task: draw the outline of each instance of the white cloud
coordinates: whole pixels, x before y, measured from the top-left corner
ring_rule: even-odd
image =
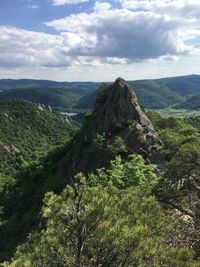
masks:
[[[103,12],[112,8],[112,5],[110,3],[106,2],[101,2],[97,1],[94,6],[94,11],[99,12],[97,13],[102,12]]]
[[[11,27],[1,26],[0,29],[0,66],[3,67],[28,66],[28,65],[35,66],[67,66],[70,62],[70,57],[64,56],[61,52],[63,45],[63,38],[60,36],[23,30]]]
[[[160,9],[166,10],[170,10],[172,7],[177,9],[181,9],[186,7],[187,6],[200,6],[200,4],[198,0],[161,0],[163,1],[157,0],[116,0],[121,3],[122,6],[126,8],[137,9],[147,9],[162,10]]]
[[[96,57],[84,56],[80,56],[76,53],[71,52],[74,46],[82,48],[84,40],[74,33],[66,32],[56,35],[34,32],[20,29],[12,27],[0,26],[0,68],[30,67],[34,67],[59,68],[73,66],[86,65],[95,66],[111,62],[111,59],[104,59]]]
[[[171,16],[150,11],[142,10],[137,10],[137,12],[127,8],[117,9],[112,8],[109,3],[101,2],[96,2],[92,13],[84,13],[74,14],[65,18],[48,22],[45,24],[54,28],[58,31],[73,34],[79,42],[74,42],[66,51],[69,55],[106,57],[125,59],[133,61],[138,61],[161,57],[166,55],[175,56],[183,54],[188,54],[192,48],[184,43],[185,38],[183,38],[185,30],[190,31],[192,26],[194,26],[192,22],[183,18]],[[122,1],[120,2],[129,6],[134,3],[136,8],[146,7],[154,2],[158,3],[157,0],[151,1]]]
[[[52,4],[55,6],[67,5],[78,4],[85,2],[87,2],[90,0],[52,0]]]
[[[107,77],[113,76],[119,76],[124,73],[131,73],[131,69],[135,71],[134,62],[145,69],[145,64],[149,66],[164,64],[163,70],[166,64],[176,64],[179,70],[184,67],[180,63],[180,58],[193,58],[194,65],[196,71],[197,67],[194,55],[198,58],[200,54],[200,30],[199,26],[200,8],[200,2],[189,0],[148,0],[114,0],[121,3],[121,7],[116,8],[107,2],[101,1],[95,1],[93,9],[90,13],[83,12],[74,14],[57,20],[46,22],[47,26],[52,27],[57,30],[57,34],[48,34],[23,30],[11,27],[0,26],[0,72],[4,67],[10,74],[12,69],[20,69],[16,75],[23,72],[26,69],[34,69],[37,74],[43,73],[47,76],[49,71],[50,79],[54,69],[59,77],[58,71],[61,70],[63,76],[65,70],[76,78],[75,72],[79,72],[81,80],[84,74],[90,79],[90,72],[93,73],[91,78],[97,79],[98,73],[94,74],[96,69],[100,76],[105,78],[103,71],[107,71]],[[53,5],[73,4],[83,2],[88,0],[54,0]]]
[[[28,8],[34,9],[38,9],[40,7],[37,5],[28,5]]]
[[[200,1],[198,0],[161,0],[163,1],[157,0],[116,0],[121,3],[122,8],[124,8],[134,10],[143,10],[150,11],[156,13],[163,14],[167,14],[171,16],[178,17],[194,19],[199,19],[200,15]]]

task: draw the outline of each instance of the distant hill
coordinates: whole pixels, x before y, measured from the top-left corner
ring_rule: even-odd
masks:
[[[179,109],[180,108],[191,110],[200,110],[200,94],[197,94],[189,98],[184,102],[175,106],[175,108]]]
[[[0,99],[8,99],[19,98],[29,100],[33,102],[49,105],[58,110],[73,111],[93,109],[97,93],[99,90],[100,83],[86,82],[59,82],[40,80],[0,80]],[[161,109],[183,103],[195,95],[200,94],[200,75],[189,75],[187,76],[173,77],[167,78],[131,81],[127,82],[132,86],[138,97],[140,104],[146,108],[155,109]]]
[[[179,95],[187,98],[196,94],[200,93],[200,75],[188,75],[184,76],[174,77],[168,78],[164,78],[157,80],[159,81],[163,84],[165,84],[170,90],[170,91],[175,93]]]
[[[70,111],[71,107],[83,96],[88,93],[83,90],[79,89],[74,89],[52,88],[48,88],[44,87],[46,88],[39,88],[15,89],[5,90],[1,92],[0,93],[0,99],[21,99],[28,100],[34,103],[40,103],[45,105],[49,105],[54,108],[58,110],[66,110]]]
[[[140,103],[146,108],[160,109],[168,107],[174,105],[182,103],[188,98],[200,92],[200,75],[190,75],[188,76],[184,76],[167,78],[143,80],[131,81],[128,82],[133,88],[137,95]],[[98,91],[97,91],[83,97],[74,107],[80,109],[88,109],[93,107],[95,101],[96,95]]]
[[[70,111],[72,107],[77,103],[79,99],[91,92],[97,90],[99,84],[90,82],[58,82],[43,80],[7,80],[3,79],[5,80],[0,80],[0,99],[21,99],[28,100],[35,103],[40,103],[45,105],[49,105],[58,110]]]
[[[43,80],[25,79],[17,79],[19,80],[13,79],[0,79],[0,90],[11,89],[20,89],[25,88],[23,89],[40,87],[57,88],[73,88],[85,90],[89,90],[97,88],[99,83],[91,82],[59,82],[47,80]]]
[[[167,107],[184,101],[184,97],[172,91],[170,87],[160,80],[143,80],[139,81],[135,81],[131,82],[130,80],[129,84],[133,87],[138,97],[141,104],[146,108],[151,108],[158,109]]]

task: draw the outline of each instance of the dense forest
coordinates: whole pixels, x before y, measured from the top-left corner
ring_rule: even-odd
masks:
[[[30,102],[22,100],[9,100],[5,101],[0,101],[0,149],[1,153],[0,160],[0,170],[1,174],[10,174],[15,167],[28,164],[29,161],[35,159],[39,156],[46,154],[46,152],[55,147],[64,143],[68,140],[78,124],[69,118],[58,113],[52,111],[51,107],[46,107],[42,105],[36,105]]]
[[[113,85],[104,85],[96,96],[96,103],[93,112],[69,118],[52,111],[51,108],[21,100],[1,100],[0,105],[0,148],[5,150],[1,154],[0,166],[1,170],[0,183],[0,260],[4,267],[42,266],[97,267],[139,266],[193,267],[200,266],[200,160],[200,117],[180,118],[164,118],[154,111],[145,112],[138,102],[135,93],[123,79],[117,79]]]

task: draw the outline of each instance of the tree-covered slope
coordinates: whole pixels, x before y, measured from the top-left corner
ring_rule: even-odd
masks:
[[[26,101],[22,100],[10,100],[2,101],[1,99],[0,104],[0,173],[9,174],[13,167],[21,164],[25,161],[29,161],[30,159],[35,157],[39,154],[43,154],[55,146],[67,141],[76,124],[71,119],[54,112],[49,108]]]
[[[200,93],[200,75],[188,75],[184,76],[174,77],[169,78],[165,78],[159,79],[160,82],[164,84],[169,88],[170,88],[170,91],[175,93],[179,95],[187,98],[193,95]]]
[[[179,109],[180,108],[191,110],[200,110],[200,94],[197,94],[189,98],[184,102],[175,106],[175,108]]]
[[[91,92],[96,90],[98,87],[98,83],[86,82],[58,82],[43,80],[28,80],[0,80],[0,99],[22,99],[31,101],[35,103],[39,103],[52,106],[55,109],[60,110],[71,111],[72,106],[73,106],[77,103],[79,99]]]
[[[49,105],[53,108],[58,110],[71,111],[71,110],[75,103],[77,103],[79,99],[88,93],[88,90],[84,89],[74,88],[47,88],[41,87],[43,88],[37,88],[15,89],[5,90],[0,92],[0,99],[22,99],[30,101],[34,103],[40,103],[45,105]]]
[[[138,97],[140,103],[146,108],[160,109],[184,102],[187,98],[200,92],[200,75],[190,75],[188,76],[174,77],[168,78],[148,80],[143,80],[131,81],[127,82],[132,86]],[[79,100],[78,104],[75,105],[75,108],[84,109],[93,109],[97,92],[93,92]]]
[[[147,108],[152,108],[156,109],[163,108],[182,102],[185,98],[181,96],[175,92],[172,91],[170,87],[163,83],[159,80],[141,80],[143,81],[139,81],[129,82],[133,87],[142,105]]]

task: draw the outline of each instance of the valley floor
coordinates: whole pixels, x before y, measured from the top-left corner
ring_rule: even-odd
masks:
[[[200,115],[200,109],[199,111],[197,110],[178,109],[168,108],[164,108],[166,109],[149,109],[155,111],[161,115],[163,117],[167,117],[165,118],[172,117],[182,118],[189,117],[195,117]]]

